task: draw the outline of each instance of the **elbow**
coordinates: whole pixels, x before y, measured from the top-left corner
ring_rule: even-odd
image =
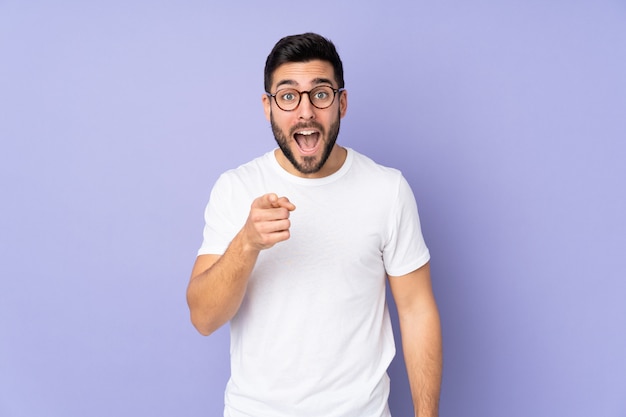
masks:
[[[212,319],[212,314],[205,309],[200,306],[190,297],[188,292],[187,297],[187,301],[189,310],[190,318],[191,323],[196,330],[203,336],[209,336],[221,326],[213,322],[216,321]]]
[[[194,326],[198,332],[201,336],[210,336],[213,332],[211,330],[199,327],[194,325]]]
[[[204,324],[195,322],[192,319],[192,324],[199,334],[203,336],[208,336],[212,334],[216,329],[212,329],[212,328]]]
[[[191,315],[191,322],[195,329],[203,336],[208,336],[215,332],[221,326],[215,324],[210,320],[208,320],[206,316],[200,317],[192,312]]]
[[[215,306],[208,303],[198,302],[200,301],[188,295],[187,299],[190,316],[190,320],[195,329],[203,336],[208,336],[216,331],[231,319],[233,315],[228,311],[224,311],[224,308],[220,306]]]

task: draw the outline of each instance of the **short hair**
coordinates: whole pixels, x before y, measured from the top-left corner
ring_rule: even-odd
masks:
[[[282,64],[294,62],[306,62],[314,60],[320,60],[329,62],[332,66],[334,70],[334,76],[339,88],[344,88],[343,67],[341,59],[334,45],[331,41],[324,37],[315,33],[306,33],[302,34],[287,36],[278,41],[268,56],[266,60],[264,75],[264,83],[265,91],[269,93],[272,83],[273,72]]]

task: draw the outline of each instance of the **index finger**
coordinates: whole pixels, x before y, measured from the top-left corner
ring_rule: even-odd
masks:
[[[294,210],[295,206],[285,197],[279,197],[274,193],[268,193],[258,198],[253,202],[252,206],[258,208],[262,209],[277,208],[283,207],[290,211]]]
[[[276,208],[281,207],[282,207],[290,211],[292,211],[296,208],[294,204],[290,202],[288,198],[286,197],[281,197],[271,204]]]

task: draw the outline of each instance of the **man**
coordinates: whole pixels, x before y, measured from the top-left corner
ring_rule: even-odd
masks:
[[[353,150],[336,145],[341,118],[346,114],[348,101],[344,85],[342,64],[333,43],[318,35],[310,33],[281,38],[266,60],[263,106],[278,145],[275,150],[221,176],[213,188],[205,215],[204,239],[186,292],[193,325],[205,336],[231,321],[231,376],[225,392],[225,417],[282,417],[323,416],[388,417],[389,380],[386,371],[396,351],[384,294],[387,276],[398,310],[405,358],[416,416],[437,416],[441,371],[441,341],[439,317],[431,286],[429,268],[429,252],[423,240],[415,201],[408,183],[397,170],[380,166]]]

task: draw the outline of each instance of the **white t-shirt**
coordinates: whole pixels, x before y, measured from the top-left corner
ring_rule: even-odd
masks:
[[[291,214],[290,239],[260,253],[240,309],[231,321],[231,376],[225,393],[225,417],[390,417],[387,402],[389,391],[388,367],[396,351],[385,296],[385,275],[399,276],[414,271],[429,261],[429,253],[422,236],[416,204],[410,187],[399,171],[379,165],[349,148],[347,158],[341,169],[330,176],[318,179],[306,179],[289,174],[278,164],[273,151],[222,175],[215,184],[205,214],[204,242],[197,254],[222,254],[246,221],[252,200],[268,192],[287,197],[297,208]]]

